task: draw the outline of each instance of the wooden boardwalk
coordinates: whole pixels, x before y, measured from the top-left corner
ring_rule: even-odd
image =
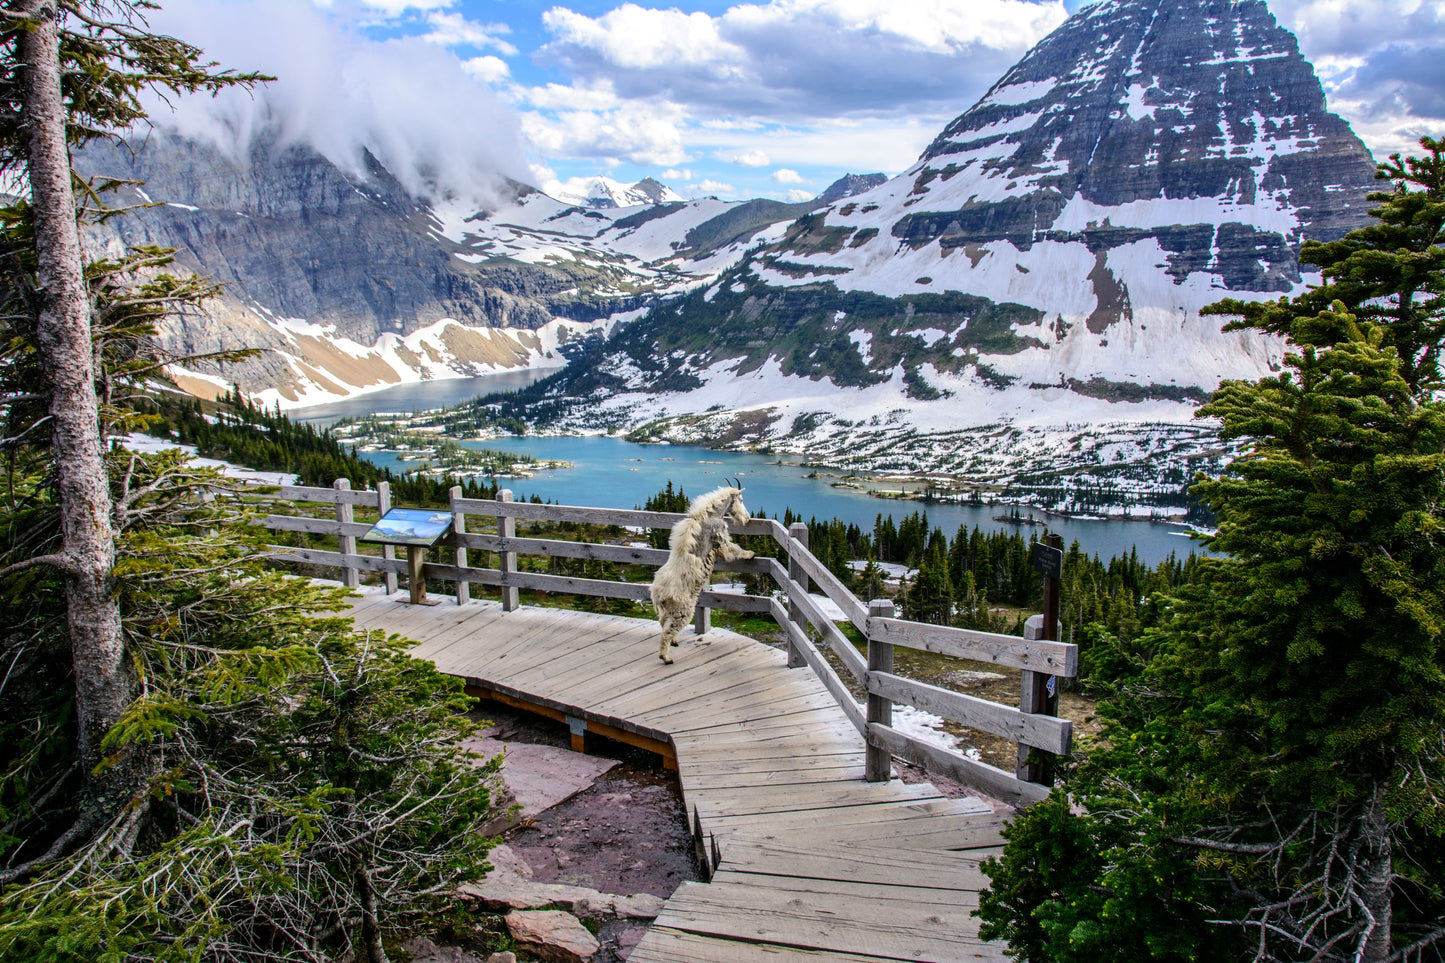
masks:
[[[699,639],[685,635],[670,667],[658,660],[656,622],[534,607],[504,613],[495,601],[413,606],[368,587],[352,609],[357,626],[397,632],[419,643],[413,653],[478,690],[537,706],[581,730],[654,741],[678,770],[685,803],[713,871],[710,883],[683,883],[630,958],[630,963],[787,963],[1006,960],[1003,945],[981,942],[973,912],[984,879],[978,863],[999,851],[1002,819],[977,800],[947,799],[929,784],[863,782],[864,742],[812,671],[787,668],[784,652],[718,628]]]

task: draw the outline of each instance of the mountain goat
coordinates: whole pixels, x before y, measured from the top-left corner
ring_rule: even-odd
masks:
[[[676,643],[678,633],[692,618],[698,597],[710,581],[715,562],[719,558],[729,561],[754,558],[754,552],[743,549],[731,540],[727,526],[729,520],[741,524],[747,522],[750,516],[742,501],[742,486],[724,486],[693,500],[685,517],[673,526],[669,540],[670,555],[666,563],[658,569],[650,588],[651,596],[661,627],[660,658],[667,664],[674,662],[669,651]]]

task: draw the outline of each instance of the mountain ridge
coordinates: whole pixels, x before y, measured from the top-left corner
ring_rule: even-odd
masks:
[[[1255,378],[1277,366],[1283,345],[1257,332],[1226,332],[1200,309],[1227,296],[1262,300],[1302,289],[1298,249],[1306,235],[1327,240],[1364,223],[1375,168],[1361,141],[1328,109],[1313,70],[1261,0],[1102,0],[1082,10],[1024,56],[974,106],[950,123],[904,174],[793,221],[773,243],[752,250],[713,283],[616,330],[590,363],[606,377],[560,378],[547,388],[561,427],[629,429],[639,438],[796,452],[833,465],[1004,478],[1010,471],[993,457],[1008,436],[1012,463],[1054,461],[1054,470],[1092,480],[1124,478],[1146,456],[1186,479],[1221,450],[1208,428],[1193,422],[1193,407],[1224,378]],[[1101,430],[1117,440],[1106,455],[1090,440]]]

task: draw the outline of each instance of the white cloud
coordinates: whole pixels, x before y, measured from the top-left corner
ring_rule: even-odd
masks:
[[[815,196],[813,192],[799,189],[790,189],[786,195],[786,199],[791,203],[798,203],[810,200]]]
[[[650,9],[628,2],[594,19],[562,7],[554,7],[543,14],[543,23],[556,38],[556,43],[597,51],[606,61],[624,68],[643,69],[683,63],[696,65],[725,63],[744,59],[744,51],[725,42],[720,36],[717,20],[701,12],[686,14],[674,8],[665,10]]]
[[[665,180],[672,181],[680,181],[687,182],[693,180],[693,172],[689,169],[680,169],[670,168],[661,172],[660,177]]]
[[[457,58],[417,38],[377,41],[355,34],[313,6],[286,0],[189,0],[148,13],[153,28],[199,45],[209,58],[239,70],[259,70],[279,78],[252,93],[230,90],[217,97],[194,96],[177,99],[174,112],[163,102],[150,107],[154,123],[212,143],[240,158],[257,139],[273,138],[280,144],[305,142],[354,176],[366,177],[365,152],[370,151],[414,195],[433,197],[456,195],[482,206],[496,194],[499,174],[525,179],[528,173],[517,115],[465,72]],[[417,3],[385,5],[398,11]]]
[[[1280,23],[1298,36],[1302,53],[1314,63],[1327,94],[1330,108],[1346,119],[1380,160],[1392,152],[1419,153],[1418,139],[1423,135],[1439,136],[1445,129],[1445,8],[1435,0],[1272,0],[1271,7]]]
[[[506,62],[495,56],[486,55],[468,59],[462,63],[463,69],[472,76],[489,83],[498,83],[510,77],[510,68]]]
[[[768,166],[773,162],[765,151],[755,148],[747,150],[718,155],[720,159],[739,166],[752,168]]]
[[[737,189],[731,184],[715,181],[711,179],[705,179],[697,185],[697,190],[701,196],[720,195],[731,195],[736,193]]]
[[[589,157],[613,162],[622,159],[644,166],[673,166],[691,159],[684,147],[680,127],[683,117],[681,110],[673,106],[624,101],[609,109],[559,111],[553,114],[534,112],[522,116],[523,132],[538,150],[550,157]]]
[[[949,0],[773,0],[732,6],[719,16],[646,8],[630,2],[594,18],[557,6],[543,17],[553,39],[542,51],[543,59],[565,66],[578,79],[608,76],[623,97],[664,97],[699,114],[799,120],[846,115],[906,115],[924,104],[946,104],[956,114],[964,91],[983,90],[1028,48],[1067,17],[1060,0],[972,0],[966,5]]]
[[[369,10],[377,11],[388,16],[396,17],[412,10],[423,11],[448,8],[454,5],[455,0],[361,0],[361,6]],[[329,7],[333,5],[331,0],[313,0],[318,6]]]
[[[505,24],[482,24],[467,19],[457,13],[430,13],[427,18],[430,31],[420,36],[422,40],[446,47],[468,46],[480,48],[492,48],[512,57],[518,53],[517,48],[498,36],[510,32],[510,27]]]
[[[780,184],[796,184],[803,183],[804,180],[797,171],[787,168],[779,168],[773,172],[770,176],[773,181]]]

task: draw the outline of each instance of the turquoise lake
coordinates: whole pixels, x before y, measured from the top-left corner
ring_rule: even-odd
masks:
[[[926,511],[930,525],[941,527],[950,537],[960,525],[991,530],[1003,529],[1042,533],[1046,530],[1062,534],[1066,546],[1076,539],[1084,551],[1105,559],[1137,549],[1140,558],[1152,564],[1175,554],[1182,557],[1199,548],[1183,525],[1142,521],[1088,520],[1048,517],[1035,510],[1032,515],[1043,524],[1014,526],[995,519],[1012,511],[1009,506],[969,506],[884,498],[830,486],[837,478],[811,478],[796,456],[767,455],[713,451],[689,446],[641,445],[608,437],[507,437],[485,442],[466,442],[469,447],[501,449],[542,459],[568,461],[576,467],[501,482],[519,498],[535,496],[562,504],[636,508],[671,481],[691,495],[707,491],[736,476],[746,488],[745,500],[750,510],[778,517],[789,507],[803,517],[838,518],[871,532],[877,515],[893,516],[895,523],[914,511]],[[375,412],[407,412],[453,404],[488,391],[514,389],[536,379],[537,374],[519,373],[409,385],[289,414],[295,419],[319,424]],[[378,466],[401,470],[411,467],[386,451],[366,455]]]

